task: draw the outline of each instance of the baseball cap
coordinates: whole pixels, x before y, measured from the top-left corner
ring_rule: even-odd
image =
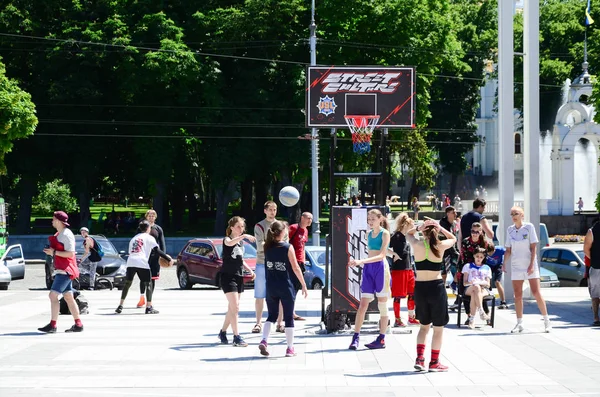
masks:
[[[55,211],[53,214],[54,218],[55,218],[61,222],[66,226],[68,227],[70,226],[68,222],[68,215],[63,211]]]
[[[88,233],[89,233],[89,229],[86,227],[81,227],[79,231],[81,233],[83,231],[84,231]]]

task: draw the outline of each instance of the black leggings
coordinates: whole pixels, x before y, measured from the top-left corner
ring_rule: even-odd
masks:
[[[294,315],[295,297],[290,293],[283,296],[277,296],[268,294],[266,298],[266,302],[268,310],[268,315],[267,322],[275,323],[278,317],[279,313],[279,303],[281,302],[283,309],[283,316],[286,328],[294,328]]]
[[[127,268],[126,281],[121,295],[121,299],[125,299],[132,284],[134,276],[137,274],[140,279],[140,291],[143,287],[146,293],[146,298],[148,302],[152,302],[152,297],[154,286],[153,280],[151,280],[151,275],[149,269],[144,269],[132,267],[133,268]]]
[[[143,295],[145,292],[146,288],[146,284],[142,283],[141,282],[139,287],[140,291],[140,295]],[[151,287],[152,285],[152,290],[156,289],[155,288],[155,284],[156,280],[154,279],[153,278],[150,282]]]

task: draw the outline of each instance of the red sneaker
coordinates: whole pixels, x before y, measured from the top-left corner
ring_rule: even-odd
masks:
[[[411,325],[420,325],[419,319],[418,321],[415,317],[409,317],[408,320],[408,324]]]
[[[141,296],[139,302],[137,304],[137,308],[141,308],[145,306],[146,305],[145,298],[144,296]]]
[[[406,325],[404,324],[400,318],[396,318],[395,320],[394,327],[405,327]]]
[[[417,357],[416,361],[414,366],[415,370],[420,371],[425,371],[425,364],[424,357],[420,356],[422,357]]]
[[[429,367],[429,372],[447,372],[449,367],[442,364],[438,361],[435,362],[430,362]]]

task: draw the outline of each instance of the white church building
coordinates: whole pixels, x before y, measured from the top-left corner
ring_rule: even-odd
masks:
[[[552,131],[540,132],[540,215],[572,215],[578,211],[578,202],[581,196],[584,210],[590,211],[596,209],[594,204],[600,185],[599,178],[598,149],[600,142],[600,125],[594,122],[595,108],[588,103],[592,90],[592,80],[588,70],[588,63],[584,62],[583,73],[572,82],[567,80],[564,87],[562,104],[557,113]],[[479,142],[475,144],[473,151],[467,156],[472,165],[473,173],[491,181],[497,180],[499,160],[498,118],[494,106],[497,89],[497,80],[489,79],[481,89],[481,101],[476,120]],[[515,202],[523,199],[523,140],[522,121],[519,111],[515,109],[514,138]]]

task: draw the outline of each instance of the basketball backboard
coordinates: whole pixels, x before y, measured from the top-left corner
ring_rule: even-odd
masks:
[[[345,119],[345,115],[380,115],[377,127],[395,128],[408,127],[414,127],[415,103],[415,72],[413,67],[355,66],[332,67],[312,66],[308,68],[306,100],[307,127],[317,127],[348,128]]]

